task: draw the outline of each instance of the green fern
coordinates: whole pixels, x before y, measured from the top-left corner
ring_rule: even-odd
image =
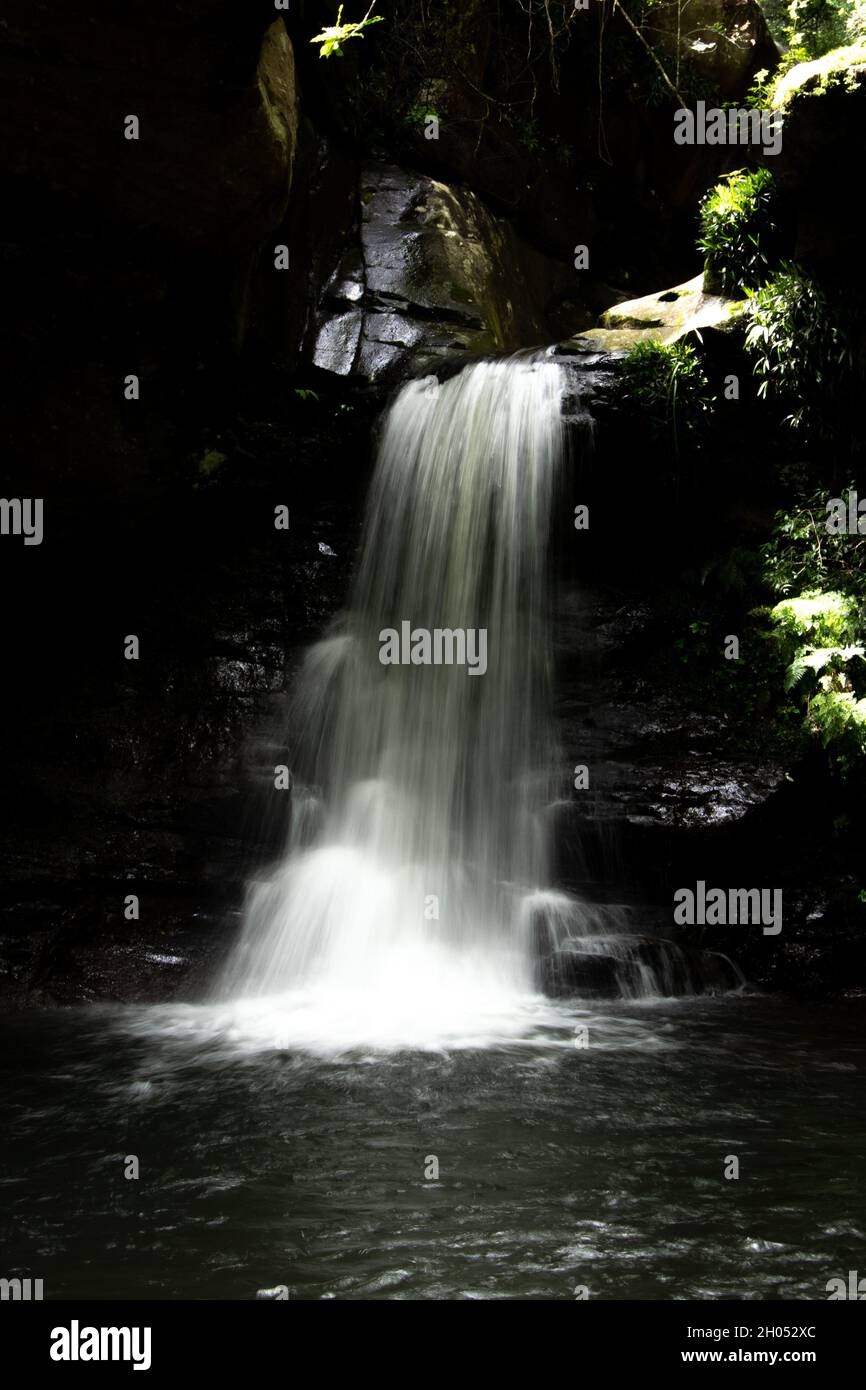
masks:
[[[860,646],[810,648],[793,660],[786,671],[784,689],[789,692],[802,682],[808,672],[818,675],[835,660],[846,663],[857,657],[864,658],[864,648]]]
[[[857,699],[854,693],[849,691],[829,691],[818,694],[811,703],[809,713],[815,731],[819,733],[824,746],[840,741],[845,736],[852,738],[861,753],[866,751],[866,699]]]

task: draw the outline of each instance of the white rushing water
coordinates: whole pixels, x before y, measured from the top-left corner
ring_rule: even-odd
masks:
[[[555,745],[550,716],[547,564],[549,527],[562,454],[562,370],[546,357],[476,363],[446,383],[414,382],[404,387],[387,413],[365,520],[361,559],[347,611],[307,656],[291,710],[292,824],[285,860],[270,877],[252,886],[242,934],[222,982],[221,996],[236,1001],[240,1026],[272,1029],[290,1046],[341,1044],[431,1045],[459,1038],[522,1033],[537,1008],[526,899],[547,884],[547,851],[541,809],[550,797],[546,775]],[[414,633],[416,657],[425,655],[417,632],[466,631],[470,635],[466,664],[382,664],[383,630],[402,631]]]

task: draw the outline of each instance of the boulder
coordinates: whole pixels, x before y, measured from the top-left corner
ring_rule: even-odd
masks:
[[[322,294],[309,351],[313,365],[341,376],[356,374],[375,382],[420,374],[452,361],[465,361],[488,352],[506,352],[551,342],[563,321],[583,326],[592,318],[577,294],[576,271],[524,244],[507,222],[494,216],[474,192],[390,165],[370,164],[362,170],[359,195],[360,221],[356,237],[343,249]]]
[[[542,984],[547,993],[557,997],[606,998],[678,997],[686,995],[714,994],[737,988],[742,982],[742,974],[725,954],[697,949],[657,936],[621,934],[607,937],[588,936],[566,940],[558,951],[552,952],[541,960]]]
[[[598,326],[581,332],[559,346],[565,351],[585,344],[600,352],[614,352],[629,348],[638,342],[649,340],[669,344],[689,333],[724,327],[734,322],[742,311],[742,302],[719,295],[705,293],[703,272],[688,281],[673,287],[619,303],[603,312]]]
[[[866,138],[866,45],[853,45],[791,68],[775,87],[775,103],[783,117],[783,147],[771,165],[780,187],[789,197],[797,227],[794,259],[820,277],[833,280],[848,277],[858,260],[862,242],[862,225],[851,197],[851,150],[861,149]]]
[[[692,71],[711,85],[722,100],[743,101],[758,71],[776,69],[779,54],[757,0],[691,0],[683,6],[670,4],[655,6],[644,29],[646,36],[668,58],[667,69],[679,57],[687,62]]]

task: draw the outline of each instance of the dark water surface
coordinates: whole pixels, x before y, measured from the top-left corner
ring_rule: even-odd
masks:
[[[312,1058],[279,1049],[249,1050],[166,1029],[163,1010],[78,1009],[21,1015],[0,1025],[5,1112],[2,1177],[3,1275],[43,1277],[46,1297],[252,1299],[259,1290],[287,1284],[291,1298],[572,1298],[579,1284],[595,1299],[825,1299],[828,1279],[866,1268],[862,1009],[805,1007],[752,995],[722,998],[561,1011],[560,1024],[521,1042],[454,1051]],[[722,1177],[727,1154],[739,1158],[739,1181]],[[135,1154],[141,1178],[125,1180],[123,1158]],[[574,1047],[574,1026],[589,1025],[589,1047]],[[440,1180],[425,1180],[425,1163],[436,1155]]]

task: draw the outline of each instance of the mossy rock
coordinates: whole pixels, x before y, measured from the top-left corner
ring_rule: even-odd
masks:
[[[866,142],[866,45],[858,44],[793,67],[778,83],[774,95],[783,116],[783,143],[772,167],[780,187],[789,196],[797,227],[794,259],[822,279],[835,282],[859,275],[859,261],[862,254],[862,228],[851,197],[852,181],[856,181],[857,157]]]
[[[861,93],[866,74],[866,42],[859,43],[834,50],[816,59],[796,65],[783,74],[773,86],[773,106],[786,115],[793,115],[803,102],[834,95],[856,96]]]
[[[699,275],[682,284],[613,306],[602,315],[601,322],[602,329],[622,331],[637,331],[635,340],[649,339],[669,344],[690,331],[717,326],[739,311],[740,301],[706,291],[703,276]]]

